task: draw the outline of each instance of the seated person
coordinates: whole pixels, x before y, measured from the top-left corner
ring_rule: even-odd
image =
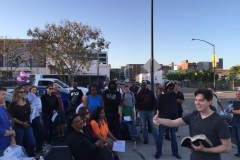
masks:
[[[111,139],[113,140],[111,141],[116,141],[117,139],[113,136],[109,130],[107,121],[105,117],[105,113],[103,108],[101,107],[97,107],[93,112],[91,115],[90,120],[90,125],[91,123],[92,130],[94,137],[95,137],[104,143],[112,150],[113,144],[107,137]],[[118,153],[113,151],[114,158],[115,160],[119,160]]]
[[[134,112],[132,107],[131,106],[127,106],[126,103],[125,99],[122,99],[121,104],[122,102],[122,107],[120,109],[120,119],[122,123],[122,125],[127,126],[128,130],[130,134],[130,136],[132,139],[132,140],[134,143],[139,141],[142,139],[137,135],[137,131],[135,126],[134,117]],[[128,120],[124,119],[124,117],[128,117],[127,116],[131,118]]]
[[[68,126],[69,134],[67,138],[67,144],[75,160],[103,160],[105,159],[99,149],[103,147],[105,147],[104,146],[103,142],[99,140],[94,143],[92,140],[90,133],[84,128],[84,122],[78,114],[73,114],[69,116],[69,117],[67,125]]]

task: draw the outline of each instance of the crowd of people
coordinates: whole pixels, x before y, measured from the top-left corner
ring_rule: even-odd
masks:
[[[213,159],[217,160],[220,159],[220,153],[229,152],[231,147],[230,133],[226,122],[217,112],[215,103],[218,103],[223,111],[222,106],[213,93],[211,89],[199,89],[194,93],[196,109],[197,110],[183,117],[183,109],[184,97],[183,93],[178,90],[178,84],[170,81],[162,85],[157,83],[155,93],[148,88],[148,84],[143,82],[139,88],[132,80],[132,86],[125,85],[123,89],[116,81],[110,81],[107,90],[102,82],[89,84],[89,91],[85,95],[78,87],[77,81],[73,83],[73,90],[70,91],[68,100],[69,104],[67,111],[65,113],[61,95],[58,91],[58,84],[54,83],[46,85],[46,92],[39,98],[37,95],[37,89],[34,85],[29,89],[29,83],[25,82],[20,82],[14,91],[12,97],[12,101],[8,107],[5,103],[6,93],[6,88],[0,87],[0,155],[1,157],[4,151],[9,145],[16,144],[25,147],[29,157],[33,157],[38,153],[44,153],[44,145],[53,143],[54,138],[66,141],[71,153],[75,160],[119,160],[118,153],[112,150],[114,141],[125,139],[127,133],[134,144],[141,141],[135,126],[140,122],[140,129],[142,133],[143,144],[147,145],[149,140],[148,133],[151,132],[156,145],[156,151],[155,158],[159,159],[162,154],[162,144],[164,138],[171,141],[172,154],[176,159],[181,159],[178,150],[178,146],[176,137],[179,137],[178,126],[189,125],[190,136],[201,134],[205,134],[213,144],[212,148],[206,148],[200,143],[199,147],[192,144],[191,160]],[[238,140],[238,153],[234,155],[240,157],[239,125],[239,103],[236,103],[231,110],[234,116],[233,121],[233,131],[235,136]],[[240,94],[239,90],[237,96],[240,102]],[[53,121],[53,116],[57,114],[56,118]],[[67,127],[67,133],[65,130],[65,124]],[[128,131],[123,132],[124,127]],[[213,100],[214,96],[217,100]]]

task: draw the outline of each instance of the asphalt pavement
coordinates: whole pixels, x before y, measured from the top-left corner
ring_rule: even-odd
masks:
[[[153,137],[151,133],[149,135],[149,142],[147,145],[143,144],[143,140],[139,141],[135,148],[134,146],[132,142],[133,141],[126,141],[126,145],[125,152],[119,153],[119,156],[120,160],[155,160],[154,156],[156,151],[156,145],[153,139]],[[71,159],[71,155],[65,141],[61,142],[57,142],[49,152],[46,156],[45,154],[45,160],[69,160]],[[185,101],[183,104],[184,115],[191,112],[195,110],[194,101],[194,96],[193,94],[196,89],[186,88],[180,88],[180,90],[184,93],[185,97]],[[190,155],[190,149],[183,147],[180,146],[181,139],[187,136],[189,136],[189,131],[188,126],[184,126],[179,128],[180,137],[177,137],[179,153],[183,160],[185,160],[189,159]],[[176,159],[176,158],[172,156],[171,147],[171,142],[165,139],[164,139],[163,143],[163,147],[162,156],[159,158],[162,160],[172,160]],[[217,96],[218,95],[220,100],[224,107],[225,108],[228,104],[227,100],[230,99],[235,98],[235,92],[231,91],[223,92],[217,92]],[[235,145],[232,145],[232,148],[230,153],[221,154],[222,160],[232,160],[237,159],[239,158],[235,158],[231,155],[237,153],[237,149]],[[138,132],[140,137],[143,139],[139,127],[137,127]]]

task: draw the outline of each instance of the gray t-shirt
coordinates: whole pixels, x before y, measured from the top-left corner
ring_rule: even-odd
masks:
[[[134,95],[131,91],[127,92],[129,93],[125,92],[122,94],[122,98],[124,98],[126,102],[126,105],[129,106],[134,107],[135,105],[135,99]]]
[[[225,120],[219,115],[215,112],[211,115],[203,119],[201,117],[200,113],[197,111],[193,111],[193,112],[183,117],[182,118],[185,123],[189,125],[190,136],[192,137],[196,135],[203,134],[212,142],[214,148],[215,147],[221,145],[221,143],[220,139],[228,139],[230,138],[230,134],[228,126]],[[192,160],[221,160],[221,158],[220,153],[208,153],[204,152],[196,151],[193,149],[191,149],[191,153],[190,158]]]

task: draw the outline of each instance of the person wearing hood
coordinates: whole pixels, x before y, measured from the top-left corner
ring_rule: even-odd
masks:
[[[174,93],[173,91],[174,89],[174,84],[170,81],[165,83],[165,87],[166,93],[161,95],[158,99],[158,109],[160,116],[160,118],[162,118],[174,120],[178,118],[178,109],[177,98]],[[156,147],[156,153],[155,158],[158,159],[162,154],[162,149],[163,137],[165,132],[167,128],[166,126],[160,125],[159,128],[159,132],[158,139]],[[169,127],[171,138],[171,143],[172,153],[176,158],[181,159],[181,158],[178,153],[178,147],[176,137],[176,129],[175,127],[171,127],[170,129]]]
[[[121,101],[121,95],[119,91],[117,91],[117,85],[115,81],[110,81],[109,84],[108,89],[104,91],[102,95],[103,99],[103,103],[106,117],[108,122],[109,130],[114,134],[117,139],[121,139],[120,126],[120,121],[119,108]]]

